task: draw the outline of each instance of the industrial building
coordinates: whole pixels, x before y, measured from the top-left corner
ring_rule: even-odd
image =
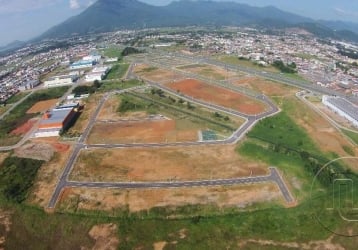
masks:
[[[93,68],[93,69],[90,73],[86,74],[85,79],[88,82],[98,80],[98,81],[103,80],[109,71],[110,69],[110,67],[104,66],[100,66],[102,67],[97,67]]]
[[[355,126],[358,127],[358,107],[346,99],[341,97],[331,96],[323,96],[322,99],[322,103],[331,109],[339,115],[345,118],[349,121]]]
[[[78,69],[92,67],[94,65],[94,61],[92,60],[80,60],[75,62],[70,65],[70,69]]]
[[[33,80],[29,80],[25,82],[18,87],[20,91],[24,91],[27,90],[32,89],[40,84],[40,81],[35,79]]]
[[[79,104],[68,105],[56,107],[56,108],[46,112],[43,116],[42,120],[40,122],[38,129],[34,134],[34,137],[44,137],[59,136],[61,131],[66,130],[74,119],[76,115]]]
[[[56,76],[52,77],[45,81],[44,82],[44,87],[55,87],[69,85],[73,84],[77,77],[72,75],[62,75],[60,76]]]

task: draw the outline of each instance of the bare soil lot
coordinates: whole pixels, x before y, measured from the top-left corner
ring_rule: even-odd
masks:
[[[11,132],[12,135],[16,135],[18,136],[23,135],[30,131],[38,120],[36,119],[31,119],[29,120],[20,126],[13,130]]]
[[[192,180],[217,178],[231,178],[255,175],[263,175],[268,174],[267,165],[251,160],[243,159],[235,150],[235,145],[224,145],[222,146],[203,146],[181,147],[155,148],[136,148],[114,149],[99,149],[82,151],[72,172],[70,178],[71,180],[86,181],[157,181],[180,180]]]
[[[358,155],[358,147],[355,147],[349,143],[349,141],[340,133],[325,119],[320,115],[305,104],[301,102],[295,97],[290,97],[286,99],[294,106],[299,107],[293,110],[291,117],[300,125],[305,128],[309,135],[318,146],[323,152],[333,152],[341,156],[346,156],[348,155],[343,148],[344,146],[348,146],[352,148],[356,155]],[[350,164],[353,170],[358,171],[358,168],[356,164]]]
[[[102,95],[100,94],[93,94],[88,98],[83,101],[84,103],[84,107],[78,119],[74,125],[74,126],[70,128],[68,132],[71,133],[82,133],[85,129],[88,124],[90,118],[93,114],[95,111],[98,104],[98,103],[102,97]]]
[[[268,96],[282,96],[291,95],[298,91],[298,89],[282,84],[278,83],[268,80],[256,77],[244,77],[242,78],[234,81],[234,84],[251,89],[258,92],[262,93]]]
[[[111,211],[116,209],[128,207],[131,212],[136,212],[150,209],[154,207],[164,207],[168,206],[175,207],[183,206],[191,204],[200,204],[204,205],[208,204],[220,207],[245,207],[260,202],[282,201],[281,194],[275,183],[265,183],[264,184],[242,185],[238,186],[210,187],[179,188],[171,189],[128,189],[124,190],[114,189],[95,189],[73,188],[68,188],[62,197],[59,206],[59,210],[75,210],[79,209],[88,210],[102,210]]]
[[[33,187],[29,196],[28,200],[31,204],[35,204],[42,207],[46,207],[58,182],[58,177],[59,177],[72,150],[72,146],[68,144],[60,143],[54,138],[42,138],[40,139],[36,139],[31,141],[37,144],[41,143],[45,143],[49,144],[54,152],[54,154],[50,161],[45,163],[39,170]]]
[[[53,99],[49,100],[43,101],[38,102],[31,107],[26,113],[39,113],[44,112],[53,107],[58,101],[58,99]]]
[[[201,75],[205,77],[217,80],[224,80],[228,78],[237,76],[239,74],[238,73],[231,71],[226,70],[222,68],[211,65],[205,64],[194,64],[190,65],[187,65],[178,67],[178,69],[197,74]]]
[[[166,83],[176,81],[183,78],[181,75],[169,70],[156,68],[150,66],[145,64],[138,64],[135,68],[134,72],[138,75],[152,81],[163,84]]]
[[[189,96],[209,102],[213,103],[242,112],[248,114],[257,114],[265,111],[265,104],[255,100],[242,94],[228,90],[223,88],[210,85],[203,82],[192,79],[187,79],[185,80],[169,84],[166,85],[173,90],[179,91]]]
[[[176,126],[176,122],[173,120],[168,120],[164,119],[162,120],[150,120],[128,121],[105,123],[97,123],[92,130],[88,142],[89,144],[110,143],[139,143],[168,142],[191,141],[196,141],[198,138],[198,130],[177,131]]]

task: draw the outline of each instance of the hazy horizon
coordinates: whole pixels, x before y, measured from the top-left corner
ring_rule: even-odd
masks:
[[[96,1],[92,0],[14,0],[10,1],[6,0],[0,0],[0,31],[3,35],[0,39],[0,47],[16,40],[26,41],[41,34],[53,26],[58,24],[73,16],[77,15]],[[285,0],[233,0],[232,2],[244,3],[249,5],[263,7],[263,6],[272,5],[280,9],[317,20],[321,19],[328,20],[338,20],[354,22],[358,23],[358,3],[350,0],[333,1],[333,0],[318,1],[304,0],[299,1]],[[168,5],[173,0],[138,0],[153,5]],[[231,1],[229,0],[214,0],[217,1]]]

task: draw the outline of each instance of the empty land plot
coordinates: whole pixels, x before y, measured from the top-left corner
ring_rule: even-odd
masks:
[[[238,76],[238,73],[232,71],[226,70],[222,68],[206,64],[191,64],[189,65],[188,65],[177,67],[179,69],[188,72],[201,75],[205,77],[210,78],[217,80],[224,80],[228,78]]]
[[[71,211],[84,210],[98,210],[113,211],[120,209],[124,209],[128,208],[130,212],[136,212],[150,209],[156,207],[177,207],[189,205],[213,205],[221,208],[232,207],[238,207],[243,208],[261,202],[281,202],[282,196],[275,183],[264,183],[262,184],[238,185],[233,186],[211,187],[201,187],[166,189],[128,189],[124,190],[114,189],[102,189],[68,188],[64,193],[59,204],[59,210]]]
[[[110,123],[97,123],[91,132],[88,142],[89,144],[104,143],[159,143],[187,141],[196,141],[198,138],[198,131],[196,130],[178,131],[176,127],[176,122],[173,120],[168,120],[164,119],[160,120],[149,120],[112,122]]]
[[[20,126],[13,130],[11,132],[12,135],[23,135],[30,131],[38,120],[36,119],[31,119],[29,120]]]
[[[86,181],[149,181],[188,180],[229,178],[233,178],[254,175],[263,175],[267,174],[267,165],[241,157],[235,150],[235,145],[225,145],[221,146],[202,146],[180,147],[154,148],[134,148],[112,149],[96,149],[81,151],[70,178],[71,180]]]
[[[349,141],[338,131],[324,118],[319,114],[313,110],[311,108],[294,97],[288,97],[283,100],[283,104],[286,109],[289,113],[291,118],[298,124],[304,128],[315,143],[324,152],[333,152],[341,156],[347,156],[347,152],[343,149],[349,145],[350,145]],[[356,155],[358,155],[358,151],[357,147],[350,146]],[[353,170],[358,170],[357,166],[353,165]]]
[[[135,68],[134,72],[138,75],[152,81],[157,82],[162,84],[170,82],[176,81],[183,78],[181,75],[169,70],[156,68],[157,67],[152,67],[148,65],[142,64],[138,64]]]
[[[218,112],[214,112],[201,106],[195,106],[191,105],[189,110],[188,105],[185,101],[180,102],[180,98],[166,95],[159,96],[151,93],[153,89],[147,93],[142,93],[137,96],[125,94],[114,96],[107,101],[102,109],[92,134],[92,143],[100,143],[95,137],[101,139],[101,144],[105,141],[109,142],[107,132],[113,129],[113,134],[117,134],[118,136],[113,137],[114,141],[118,142],[118,138],[122,138],[121,142],[131,143],[136,142],[164,142],[193,141],[197,140],[199,130],[213,130],[222,138],[226,137],[243,124],[244,120],[238,117],[230,116]],[[126,111],[118,112],[122,107],[122,101],[125,103]],[[161,125],[172,124],[169,130]],[[148,141],[149,137],[153,139]],[[125,130],[127,134],[123,133]]]
[[[277,69],[270,65],[265,67],[260,66],[254,62],[246,59],[238,59],[240,58],[236,56],[226,55],[219,55],[221,56],[216,56],[216,60],[217,58],[219,61],[233,65],[236,65],[250,68],[254,68],[258,70],[263,71],[261,70],[272,72],[279,72]]]
[[[70,134],[74,133],[72,134],[82,133],[85,129],[88,124],[89,120],[95,111],[100,100],[101,100],[102,96],[101,94],[94,94],[89,97],[90,98],[84,99],[83,98],[84,106],[84,107],[78,119],[74,125],[73,127],[69,128],[68,133]]]
[[[72,150],[71,145],[59,143],[54,140],[46,140],[36,139],[32,141],[35,143],[50,143],[55,152],[54,155],[50,161],[45,163],[39,170],[33,187],[32,188],[27,199],[28,202],[45,208],[48,204],[55,188],[58,183],[58,179],[61,174],[66,163],[69,157]]]
[[[245,87],[264,94],[268,96],[282,96],[291,95],[298,91],[298,89],[282,84],[268,80],[256,77],[244,77],[242,78],[234,81],[234,84],[240,86]]]
[[[119,96],[111,95],[105,102],[103,107],[98,115],[98,120],[114,120],[119,118],[120,116],[121,115],[117,112],[116,112],[118,107],[120,103],[120,98],[117,97]]]
[[[194,98],[199,99],[225,107],[233,109],[248,114],[256,114],[261,113],[265,111],[265,104],[237,92],[235,92],[219,87],[210,85],[203,82],[191,79],[184,80],[169,84],[166,85],[172,89],[178,91]]]
[[[58,101],[58,99],[52,99],[50,100],[42,101],[38,102],[31,107],[26,113],[28,114],[35,113],[44,112],[53,107]]]

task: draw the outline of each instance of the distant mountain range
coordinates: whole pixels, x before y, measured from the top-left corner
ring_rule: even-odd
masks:
[[[26,42],[16,40],[4,46],[0,47],[0,52],[11,50],[12,50],[20,48],[26,44]]]
[[[121,29],[131,29],[155,27],[167,27],[190,26],[194,25],[201,26],[239,26],[250,25],[270,27],[274,28],[297,27],[301,27],[312,33],[324,38],[339,38],[358,42],[358,24],[340,22],[322,21],[318,21],[280,10],[278,8],[270,6],[266,7],[252,7],[248,5],[231,2],[199,1],[182,0],[173,2],[166,6],[154,6],[135,0],[99,0],[79,15],[75,16],[45,32],[40,38],[56,38],[65,37],[73,35],[82,35],[92,33],[113,31]]]

